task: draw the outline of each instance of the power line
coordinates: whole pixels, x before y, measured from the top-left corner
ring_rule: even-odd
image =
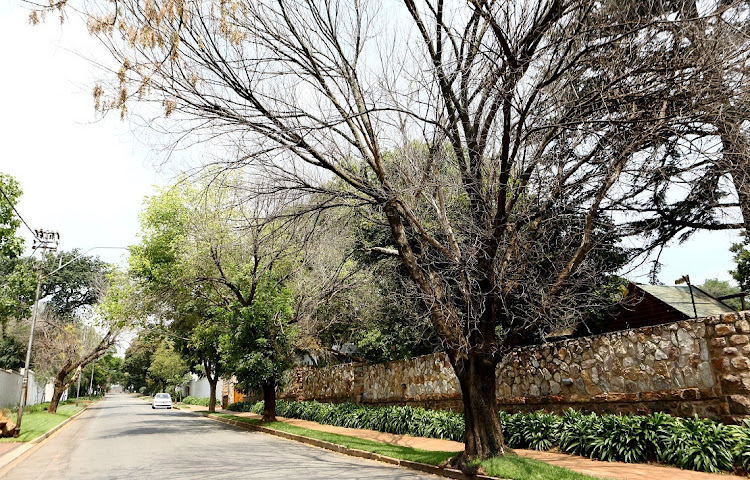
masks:
[[[16,215],[22,222],[30,232],[36,240],[40,240],[37,234],[28,224],[15,207],[15,206],[6,193],[2,187],[2,184],[0,184],[0,192],[14,211]]]

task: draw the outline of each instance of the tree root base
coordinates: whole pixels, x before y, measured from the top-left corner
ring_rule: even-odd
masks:
[[[468,475],[486,475],[487,473],[480,463],[480,461],[489,458],[505,456],[518,456],[513,450],[508,447],[503,447],[502,451],[490,457],[483,458],[477,457],[469,457],[463,452],[462,452],[438,465],[439,467],[456,469]]]

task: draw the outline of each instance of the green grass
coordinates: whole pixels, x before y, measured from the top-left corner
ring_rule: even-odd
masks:
[[[282,422],[261,423],[259,419],[240,417],[228,414],[214,414],[219,417],[228,418],[246,423],[261,425],[268,428],[341,445],[354,449],[367,451],[395,458],[434,465],[441,463],[455,455],[458,452],[429,451],[372,441],[349,436],[318,431],[292,425]]]
[[[26,442],[32,440],[45,433],[76,413],[84,408],[84,404],[77,407],[73,404],[67,404],[58,406],[57,414],[50,414],[45,411],[36,411],[29,413],[24,413],[22,420],[21,433],[18,438],[6,438],[0,439],[2,443],[13,442]],[[10,414],[11,420],[15,421],[17,414]]]
[[[258,418],[239,417],[229,414],[216,413],[212,415],[256,425],[261,425],[268,428],[324,441],[352,448],[376,453],[394,458],[433,465],[437,465],[456,455],[459,452],[428,451],[377,442],[344,435],[318,431],[296,426],[283,422],[262,423]],[[481,463],[488,475],[515,480],[591,480],[596,478],[544,463],[540,461],[527,458],[512,456],[489,459]]]
[[[550,479],[563,480],[589,480],[598,478],[579,473],[563,468],[547,464],[541,461],[517,456],[505,456],[486,460],[480,463],[488,475],[507,479],[522,480],[546,480]]]

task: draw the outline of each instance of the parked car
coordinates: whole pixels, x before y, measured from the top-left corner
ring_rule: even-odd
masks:
[[[164,407],[170,409],[172,408],[172,400],[170,394],[166,393],[157,393],[153,398],[152,405],[152,409],[160,408]]]

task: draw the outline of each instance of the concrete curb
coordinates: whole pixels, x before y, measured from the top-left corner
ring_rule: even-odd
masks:
[[[378,461],[448,478],[460,480],[501,480],[496,477],[481,475],[469,475],[459,470],[447,468],[442,468],[438,466],[393,458],[367,451],[349,448],[345,446],[272,429],[239,421],[211,415],[203,411],[189,412],[222,423],[246,430],[260,432],[347,455],[355,457]]]
[[[100,398],[86,406],[80,411],[69,417],[45,433],[27,442],[22,442],[20,446],[1,456],[0,457],[0,479],[8,472],[4,469],[27,452],[38,446],[46,439],[63,428],[69,423],[82,414],[90,407],[98,402],[102,398]]]

